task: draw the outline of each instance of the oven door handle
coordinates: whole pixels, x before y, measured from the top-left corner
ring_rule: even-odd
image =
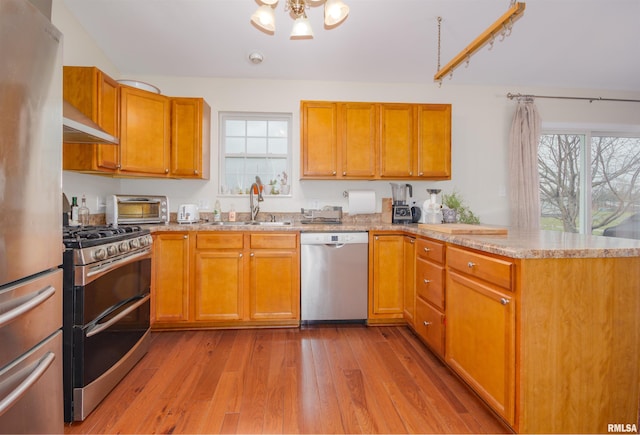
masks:
[[[56,355],[52,352],[47,352],[40,360],[30,366],[35,366],[31,372],[27,375],[21,383],[0,401],[0,415],[1,415],[10,408],[38,381],[51,365],[55,359]]]
[[[135,299],[129,302],[132,304],[122,311],[117,315],[105,322],[101,323],[97,322],[86,330],[86,336],[87,338],[97,334],[103,331],[119,321],[148,301],[150,300],[150,294],[146,294],[144,297]]]
[[[27,312],[37,307],[43,303],[49,298],[56,293],[56,288],[50,285],[42,289],[32,293],[23,299],[28,299],[27,301],[8,311],[1,315],[0,316],[0,328]],[[2,310],[2,305],[9,305],[8,303],[0,305],[0,313]]]
[[[85,285],[97,279],[116,268],[138,261],[145,258],[151,258],[151,250],[148,249],[143,250],[114,261],[106,261],[94,268],[90,266],[84,274],[86,275],[82,279],[82,285]]]

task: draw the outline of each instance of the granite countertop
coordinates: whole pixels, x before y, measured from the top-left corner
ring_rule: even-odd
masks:
[[[455,235],[419,228],[417,224],[392,224],[375,221],[347,221],[340,225],[326,224],[302,224],[294,220],[288,225],[215,225],[209,222],[190,224],[170,223],[166,225],[148,225],[152,232],[159,231],[286,231],[319,232],[372,231],[393,231],[426,237],[457,245],[512,258],[594,258],[617,257],[640,257],[640,240],[584,235],[552,231],[540,231],[526,232],[510,229],[507,235]]]

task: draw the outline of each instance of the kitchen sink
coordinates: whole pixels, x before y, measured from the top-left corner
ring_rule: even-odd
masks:
[[[210,225],[225,226],[247,226],[251,225],[262,226],[282,226],[291,225],[291,221],[266,222],[268,221],[252,222],[242,221],[230,222],[226,221],[224,222],[210,222]]]

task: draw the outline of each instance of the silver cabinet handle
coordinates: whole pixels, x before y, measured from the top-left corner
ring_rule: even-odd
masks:
[[[243,255],[241,252],[239,255],[239,258],[242,258],[243,256]]]
[[[337,173],[337,171],[333,171],[332,174],[332,175],[336,175]]]
[[[347,175],[347,172],[345,171],[343,171],[342,175],[345,176]]]
[[[501,298],[500,301],[500,302],[502,305],[506,305],[510,303],[509,299],[505,298]]]
[[[165,174],[168,174],[169,173],[169,169],[167,167],[165,170]]]
[[[188,235],[183,235],[183,239],[187,239],[188,237]]]
[[[253,252],[249,254],[251,255],[249,256],[254,257],[255,254]]]
[[[424,248],[424,252],[428,252],[431,250],[429,248],[425,247]]]
[[[413,244],[415,243],[415,239],[410,239],[410,243]]]
[[[0,328],[27,312],[37,307],[43,303],[48,299],[55,294],[56,289],[50,285],[30,295],[27,301],[10,310],[0,310],[5,312],[0,317]],[[0,304],[0,309],[3,308]],[[9,308],[9,303],[7,307]]]
[[[31,386],[35,384],[42,375],[44,374],[55,359],[55,354],[51,352],[47,352],[38,362],[34,369],[31,372],[19,385],[4,398],[0,402],[0,415],[17,403],[24,394],[27,393]]]
[[[423,325],[426,326],[430,326],[432,323],[433,322],[423,321]]]
[[[423,278],[423,282],[426,284],[430,283],[431,281],[432,280],[424,279]]]
[[[472,268],[476,266],[476,263],[469,261],[467,265],[469,267],[467,268]]]

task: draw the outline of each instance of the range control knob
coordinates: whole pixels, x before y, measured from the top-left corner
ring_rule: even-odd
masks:
[[[140,248],[140,243],[138,239],[136,238],[137,239],[132,239],[130,242],[130,248],[132,249],[136,249]]]
[[[118,253],[118,249],[116,245],[109,245],[107,248],[107,252],[109,256],[113,256],[117,254]]]
[[[94,260],[103,260],[107,258],[107,251],[103,248],[98,248],[92,252],[92,256]]]
[[[129,243],[126,241],[124,241],[119,244],[119,250],[121,253],[125,253],[129,251]]]
[[[139,239],[139,241],[141,246],[145,247],[149,245],[149,240],[147,236],[144,236]]]

